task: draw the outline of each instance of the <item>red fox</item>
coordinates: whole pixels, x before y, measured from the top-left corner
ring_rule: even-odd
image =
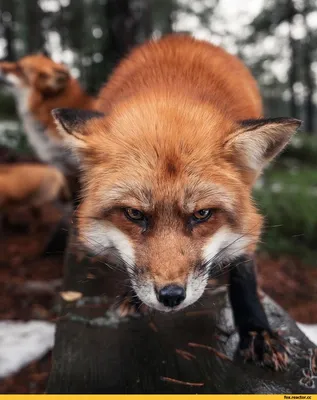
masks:
[[[76,165],[75,159],[70,157],[64,146],[63,139],[58,133],[51,114],[51,110],[57,107],[70,107],[88,109],[93,109],[94,105],[95,99],[84,92],[77,81],[70,74],[68,70],[64,65],[56,63],[49,58],[41,54],[36,54],[23,57],[17,62],[0,62],[0,79],[10,86],[16,99],[17,107],[19,115],[23,123],[26,134],[30,143],[40,160],[53,165],[59,168],[65,173],[73,173],[73,169]]]
[[[251,198],[252,186],[264,167],[282,150],[299,126],[301,121],[291,118],[263,119],[262,101],[254,78],[240,60],[214,45],[185,36],[171,35],[156,41],[151,41],[135,49],[118,66],[100,93],[96,112],[61,109],[53,111],[59,131],[66,136],[81,160],[83,171],[83,200],[79,210],[79,232],[82,241],[93,250],[106,256],[115,250],[126,266],[134,290],[139,299],[149,307],[165,312],[180,310],[197,301],[203,294],[208,280],[217,266],[232,263],[230,275],[230,295],[235,320],[240,333],[240,346],[246,359],[259,360],[277,369],[286,366],[288,356],[278,347],[279,339],[271,330],[257,294],[254,267],[251,259],[260,234],[262,221]]]
[[[62,173],[54,167],[45,165],[29,163],[18,163],[20,164],[0,165],[0,213],[7,213],[13,212],[18,208],[28,208],[32,211],[33,215],[39,217],[40,209],[43,205],[57,200],[70,201],[71,195],[66,181]]]

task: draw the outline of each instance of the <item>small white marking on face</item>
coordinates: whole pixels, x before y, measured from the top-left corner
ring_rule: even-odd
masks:
[[[6,75],[3,75],[7,82],[11,83],[12,85],[16,87],[20,87],[22,83],[21,80],[14,74],[10,73]]]
[[[99,255],[106,255],[110,248],[115,248],[118,252],[123,261],[126,263],[127,270],[129,271],[131,265],[134,265],[135,260],[134,251],[132,244],[127,235],[126,235],[116,227],[109,222],[103,221],[93,221],[83,229],[81,233],[83,236],[82,240],[90,250]]]
[[[230,231],[227,227],[222,227],[214,234],[205,247],[203,252],[203,256],[206,262],[210,260],[215,259],[216,262],[227,261],[240,255],[245,251],[247,246],[250,242],[250,237]]]
[[[131,283],[134,290],[140,300],[145,304],[151,308],[155,309],[159,311],[163,311],[167,312],[172,311],[172,310],[166,307],[158,301],[155,291],[154,285],[152,281],[148,279],[142,279],[141,281],[133,276],[131,278]]]
[[[203,294],[205,290],[208,280],[208,273],[207,269],[205,274],[200,273],[196,276],[195,277],[195,273],[191,273],[188,278],[187,282],[186,293],[186,297],[183,303],[180,304],[180,309],[188,306],[196,302]]]

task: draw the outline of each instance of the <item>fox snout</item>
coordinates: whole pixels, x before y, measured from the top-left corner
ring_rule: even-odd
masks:
[[[152,274],[146,274],[138,273],[130,275],[131,282],[134,290],[139,299],[146,305],[159,311],[166,312],[177,311],[185,308],[194,303],[202,296],[207,284],[208,276],[208,269],[204,271],[192,271],[183,279],[176,279],[164,280],[164,282],[157,280],[157,277]]]

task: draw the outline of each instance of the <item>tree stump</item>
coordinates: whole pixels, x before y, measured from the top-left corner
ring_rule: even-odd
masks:
[[[182,312],[171,314],[152,313],[145,315],[136,314],[121,318],[113,308],[114,304],[119,302],[118,294],[125,290],[128,283],[127,276],[122,272],[113,270],[103,264],[75,250],[79,248],[74,241],[70,246],[65,261],[64,291],[73,291],[82,293],[83,297],[76,301],[70,302],[63,301],[61,317],[57,325],[56,342],[53,354],[53,365],[46,393],[121,394],[240,394],[255,393],[260,394],[317,393],[316,349],[285,311],[265,295],[263,302],[273,329],[282,329],[293,350],[288,371],[276,372],[251,363],[244,363],[237,352],[238,336],[233,324],[232,315],[225,286],[212,291],[207,290],[201,301]]]

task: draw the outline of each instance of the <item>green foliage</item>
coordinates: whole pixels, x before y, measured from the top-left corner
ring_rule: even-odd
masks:
[[[293,139],[291,143],[275,163],[265,171],[254,191],[254,197],[260,211],[265,216],[266,226],[262,237],[263,241],[259,247],[273,254],[291,254],[312,263],[317,263],[317,206],[317,137],[302,133],[298,133]]]
[[[316,262],[317,256],[317,250],[316,246],[317,240],[317,197],[315,191],[309,192],[308,188],[302,190],[304,186],[299,175],[298,190],[294,191],[287,190],[278,192],[271,191],[269,186],[254,190],[254,196],[257,204],[261,212],[265,217],[266,225],[262,238],[262,242],[260,248],[264,249],[273,254],[291,254],[303,259]],[[282,173],[280,171],[275,178],[275,183],[283,183],[287,189],[286,181],[290,179],[287,172]],[[317,172],[315,172],[315,182],[317,182]],[[312,177],[314,174],[303,174]]]
[[[0,93],[0,118],[6,119],[10,119],[15,117],[16,115],[15,101],[13,95],[7,92],[8,91],[1,90]]]
[[[25,134],[20,123],[15,120],[0,120],[0,145],[12,148],[22,153],[27,154],[33,153],[29,145]]]
[[[278,164],[286,166],[297,165],[317,166],[317,139],[315,135],[309,135],[301,132],[294,136],[292,143],[288,146],[282,154],[279,160]]]

